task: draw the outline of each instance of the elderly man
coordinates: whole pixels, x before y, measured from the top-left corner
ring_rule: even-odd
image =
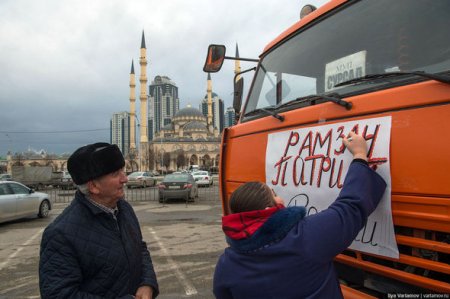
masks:
[[[41,298],[155,298],[159,292],[157,281],[150,255],[142,236],[138,220],[131,206],[124,199],[124,188],[127,178],[123,170],[125,161],[118,147],[107,143],[95,143],[80,148],[71,155],[68,161],[68,170],[78,188],[73,201],[44,231],[41,244],[39,271]]]

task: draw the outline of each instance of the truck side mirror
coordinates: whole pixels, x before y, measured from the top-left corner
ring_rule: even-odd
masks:
[[[244,81],[244,80],[241,76],[234,84],[234,92],[233,107],[235,111],[236,115],[237,115],[240,113],[242,100],[243,89]]]
[[[203,71],[208,73],[217,72],[221,69],[223,62],[225,58],[226,48],[224,45],[209,45],[206,60],[203,69]]]

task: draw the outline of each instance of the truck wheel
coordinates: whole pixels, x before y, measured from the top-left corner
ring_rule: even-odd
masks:
[[[48,217],[50,208],[50,205],[48,201],[46,200],[45,200],[41,202],[39,209],[38,216],[39,218],[43,218]]]

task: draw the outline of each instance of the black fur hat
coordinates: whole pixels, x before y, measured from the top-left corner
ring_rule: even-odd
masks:
[[[69,172],[75,184],[80,185],[84,184],[91,180],[116,171],[124,167],[125,163],[123,156],[119,148],[115,144],[103,143],[96,143],[94,144],[86,145],[76,150],[68,159],[67,166]]]

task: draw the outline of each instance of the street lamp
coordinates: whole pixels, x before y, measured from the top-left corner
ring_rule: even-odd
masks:
[[[160,129],[160,154],[161,158],[160,156],[161,161],[160,166],[161,164],[161,170],[163,173],[163,144],[162,140],[163,136],[162,129]],[[164,176],[164,173],[163,174]]]

